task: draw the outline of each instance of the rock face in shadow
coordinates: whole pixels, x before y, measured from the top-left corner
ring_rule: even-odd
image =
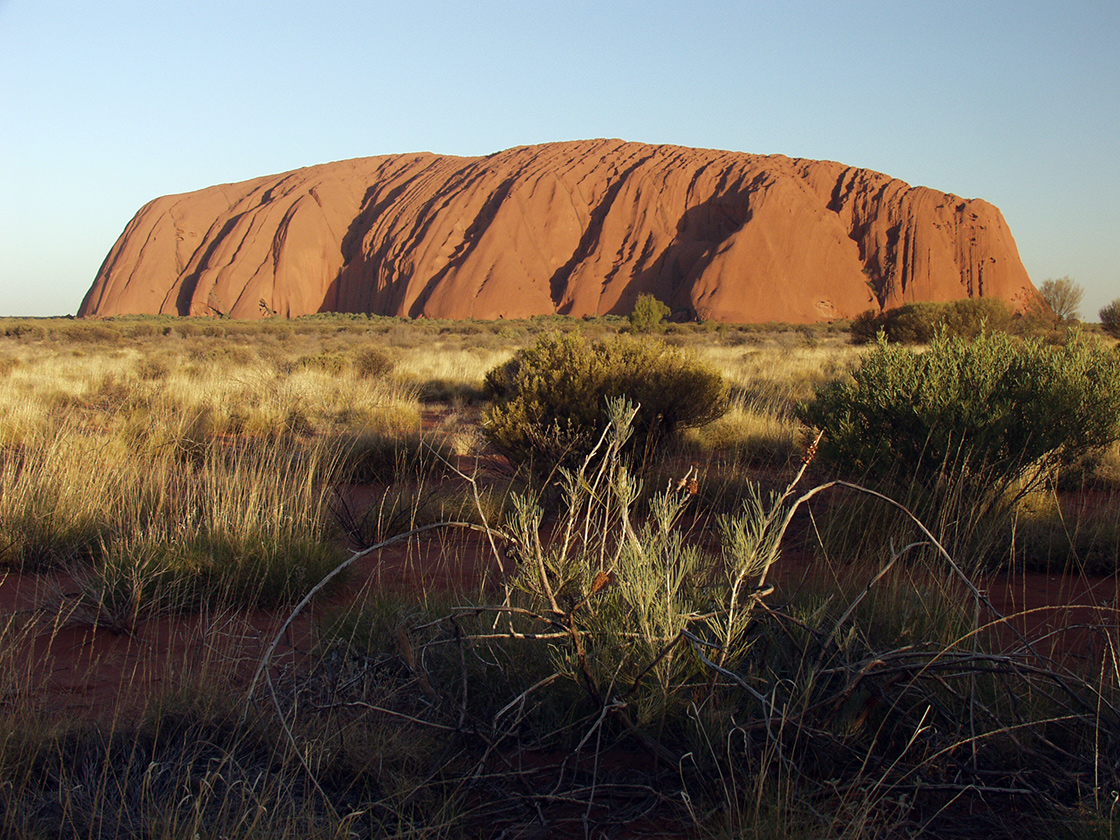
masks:
[[[594,139],[517,148],[478,158],[409,154],[342,161],[154,200],[141,209],[112,248],[78,311],[84,316],[148,313],[258,317],[336,311],[437,318],[520,318],[543,314],[627,314],[639,294],[650,293],[670,305],[677,317],[739,322],[815,322],[920,300],[998,297],[1022,307],[1035,293],[998,208],[832,162]]]

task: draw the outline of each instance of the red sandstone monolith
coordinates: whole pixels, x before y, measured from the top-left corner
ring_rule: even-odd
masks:
[[[113,247],[81,305],[80,316],[152,313],[250,318],[336,311],[437,318],[519,318],[545,314],[628,314],[638,294],[649,293],[670,305],[677,317],[739,322],[810,322],[850,317],[870,308],[887,308],[911,301],[997,296],[1021,308],[1035,293],[999,209],[979,199],[969,200],[838,163],[593,139],[516,148],[477,159],[414,153],[343,161],[154,200],[139,211]]]

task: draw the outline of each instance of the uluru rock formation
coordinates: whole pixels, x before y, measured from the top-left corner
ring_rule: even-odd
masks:
[[[83,316],[149,313],[254,317],[336,311],[437,318],[518,318],[544,314],[627,314],[640,293],[652,293],[681,317],[738,322],[815,322],[920,300],[998,297],[1023,306],[1035,293],[999,209],[840,163],[604,140],[551,143],[469,158],[421,153],[341,161],[154,200],[140,210],[114,245],[80,307]]]

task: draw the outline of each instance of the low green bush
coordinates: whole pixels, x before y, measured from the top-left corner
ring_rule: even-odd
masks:
[[[824,431],[820,454],[846,475],[880,474],[898,471],[914,477],[939,475],[948,467],[988,483],[1017,481],[1032,469],[1068,463],[1093,450],[1107,446],[1120,436],[1120,357],[1081,334],[1073,334],[1064,346],[1052,347],[1037,341],[1019,341],[1001,333],[983,333],[973,341],[940,333],[925,353],[888,343],[884,337],[847,380],[834,381],[818,389],[813,399],[799,409],[801,420]]]
[[[670,308],[651,294],[640,294],[629,316],[630,330],[635,333],[648,333],[661,331],[664,321],[670,314]]]
[[[45,326],[17,321],[7,323],[4,328],[4,336],[7,337],[31,340],[43,340],[49,337],[49,331]]]
[[[590,343],[580,332],[563,333],[543,333],[532,347],[519,351],[510,362],[491,370],[485,378],[485,388],[495,401],[484,420],[483,429],[489,441],[515,464],[530,463],[545,470],[579,463],[590,453],[607,424],[605,405],[608,398],[626,397],[639,406],[631,446],[648,459],[678,430],[701,426],[725,414],[728,406],[728,387],[718,371],[684,351],[656,340],[614,336]]]
[[[1011,332],[1014,325],[1014,313],[1003,300],[992,298],[960,299],[945,303],[923,302],[912,303],[883,311],[869,310],[854,318],[850,328],[854,343],[869,343],[874,341],[881,330],[890,341],[911,344],[929,343],[941,329],[953,336],[976,338],[983,330]]]
[[[820,387],[811,401],[800,408],[800,419],[824,431],[819,455],[839,476],[874,485],[904,503],[932,527],[953,556],[968,567],[997,566],[1020,562],[1011,549],[1015,512],[1021,501],[1049,475],[1120,438],[1120,358],[1097,341],[1073,333],[1063,346],[1050,346],[1039,340],[1023,342],[1001,333],[984,333],[973,341],[939,334],[924,352],[889,344],[884,338],[849,378]],[[875,535],[883,514],[864,504],[853,510],[837,509],[824,528],[827,550],[847,556],[874,553],[894,541],[901,545],[922,538],[912,532]]]

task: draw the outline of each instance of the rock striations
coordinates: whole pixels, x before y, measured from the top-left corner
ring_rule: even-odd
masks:
[[[335,311],[436,318],[520,318],[543,314],[626,314],[640,293],[653,293],[682,317],[738,322],[815,322],[920,300],[998,297],[1021,306],[1035,293],[999,209],[979,199],[968,200],[839,163],[601,140],[519,147],[478,159],[413,153],[350,160],[154,200],[139,211],[113,247],[81,305],[83,317],[136,313],[219,314],[242,318]]]

